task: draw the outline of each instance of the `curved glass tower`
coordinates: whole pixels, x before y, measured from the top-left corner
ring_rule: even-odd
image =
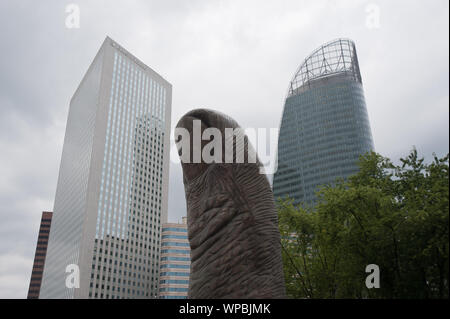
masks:
[[[358,156],[374,149],[365,101],[362,82],[355,45],[350,39],[337,39],[322,46],[307,57],[298,69],[290,83],[282,117],[278,145],[278,168],[273,181],[273,190],[275,199],[289,197],[294,200],[294,204],[314,204],[316,197],[315,193],[319,186],[335,182],[337,178],[345,178],[357,172]]]

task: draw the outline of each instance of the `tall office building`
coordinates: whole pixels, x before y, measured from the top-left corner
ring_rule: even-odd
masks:
[[[158,292],[161,227],[167,220],[169,161],[169,138],[171,111],[171,85],[153,70],[148,67],[111,39],[107,37],[72,98],[70,104],[55,200],[52,230],[50,234],[47,257],[40,298],[155,298]],[[77,267],[67,265],[76,265],[79,269],[79,288],[77,288]]]
[[[42,277],[45,263],[47,249],[48,245],[48,241],[50,230],[52,218],[52,212],[42,212],[39,232],[35,254],[32,271],[27,299],[35,299],[39,298],[40,290],[42,281]]]
[[[331,184],[338,178],[345,178],[359,171],[357,164],[359,156],[374,149],[372,136],[365,101],[362,82],[355,45],[350,39],[337,39],[320,47],[305,59],[295,74],[290,84],[283,111],[278,144],[278,168],[273,181],[273,191],[276,199],[288,196],[297,204],[303,203],[314,205],[316,199],[315,192],[320,185]]]
[[[159,298],[164,299],[183,299],[187,298],[188,294],[190,270],[190,246],[187,235],[187,227],[186,218],[183,218],[183,223],[179,224],[173,223],[168,223],[163,225],[162,233],[161,250],[160,275]]]

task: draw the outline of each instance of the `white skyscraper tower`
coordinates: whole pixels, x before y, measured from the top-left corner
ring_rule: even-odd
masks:
[[[55,199],[52,225],[49,240],[40,298],[151,298],[157,296],[158,286],[161,232],[161,225],[167,222],[170,123],[171,113],[171,84],[112,40],[107,37],[71,100]],[[77,265],[79,269],[79,288],[73,287],[76,283],[76,273],[67,265]]]

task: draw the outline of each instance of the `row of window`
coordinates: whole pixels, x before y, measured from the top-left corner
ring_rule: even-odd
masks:
[[[187,232],[187,228],[183,228],[169,227],[165,227],[167,228],[163,228],[162,231],[163,232],[171,231],[176,232]]]
[[[161,249],[161,254],[190,254],[190,250],[185,250],[169,249],[163,249],[162,251]]]
[[[171,268],[186,269],[190,269],[190,265],[178,264],[165,264],[161,265],[161,268]]]
[[[174,257],[170,256],[168,257],[161,257],[161,261],[190,261],[190,258],[188,257]]]
[[[189,243],[177,242],[163,242],[162,245],[162,247],[169,246],[175,246],[186,247],[190,247],[190,244]]]
[[[160,275],[161,277],[166,276],[176,276],[189,277],[190,275],[190,273],[188,272],[161,272]]]
[[[164,280],[164,279],[160,281],[160,284],[189,284],[189,280],[172,280],[174,279]]]
[[[188,292],[189,288],[185,288],[171,287],[162,287],[164,288],[160,288],[160,292]]]
[[[162,239],[188,239],[187,235],[162,235]]]

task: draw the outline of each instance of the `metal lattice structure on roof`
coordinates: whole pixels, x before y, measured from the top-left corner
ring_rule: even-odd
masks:
[[[362,83],[356,50],[354,42],[348,39],[337,39],[323,45],[308,56],[300,66],[296,72],[295,75],[290,83],[288,96],[296,95],[300,88],[309,87],[313,81],[323,78],[338,74],[343,74],[351,77],[356,81]]]

